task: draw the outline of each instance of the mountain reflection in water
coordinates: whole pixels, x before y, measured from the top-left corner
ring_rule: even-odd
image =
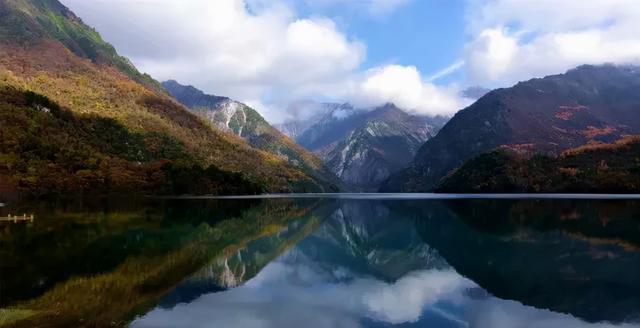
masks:
[[[134,229],[155,232],[160,239],[176,234],[197,233],[197,238],[184,238],[162,250],[131,247],[118,256],[109,267],[72,269],[48,285],[30,293],[7,287],[1,311],[23,309],[42,311],[59,284],[82,277],[100,277],[123,274],[121,263],[137,263],[139,270],[157,270],[161,276],[132,287],[145,293],[126,293],[128,307],[103,317],[133,327],[381,327],[389,326],[422,327],[640,327],[640,202],[633,200],[591,200],[549,199],[542,200],[452,199],[446,200],[306,199],[225,200],[174,200],[148,205],[146,224],[140,223]],[[21,271],[2,264],[2,287],[13,281],[28,289],[39,276],[51,276],[54,265],[31,268],[32,280],[17,276]],[[123,303],[121,295],[107,289],[91,289],[103,307]],[[3,235],[2,243],[10,241],[9,232],[29,235],[29,228],[8,227]],[[35,317],[10,321],[6,326],[23,326],[37,321]],[[181,272],[159,270],[166,262]],[[86,321],[94,309],[72,319]],[[130,233],[135,226],[128,224],[117,229]],[[8,255],[5,250],[2,260],[25,254]],[[154,259],[149,267],[140,257]],[[99,322],[85,325],[100,326]]]

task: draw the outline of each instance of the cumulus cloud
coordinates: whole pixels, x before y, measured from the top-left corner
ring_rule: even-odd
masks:
[[[455,85],[443,87],[435,85],[422,77],[418,69],[414,66],[387,65],[368,70],[351,95],[352,100],[356,105],[365,107],[390,102],[404,109],[417,114],[438,115],[450,115],[468,105],[471,100],[460,97],[460,89]]]
[[[265,2],[253,7],[243,0],[222,0],[218,1],[200,0],[181,1],[165,0],[121,1],[105,1],[63,0],[69,6],[89,23],[94,26],[125,55],[131,58],[137,67],[161,80],[172,78],[184,83],[192,84],[208,92],[230,96],[242,100],[259,100],[269,93],[298,89],[312,84],[327,83],[339,80],[359,67],[365,56],[365,46],[356,40],[352,40],[338,30],[332,20],[325,18],[299,19],[292,10],[281,2]]]
[[[416,322],[420,319],[426,307],[438,308],[435,303],[453,303],[462,300],[462,292],[474,284],[451,270],[427,270],[410,273],[393,284],[367,277],[352,276],[352,272],[345,272],[349,277],[343,281],[336,281],[335,276],[341,273],[330,272],[313,263],[309,266],[298,263],[292,265],[279,262],[271,262],[259,274],[243,286],[223,292],[204,295],[189,304],[182,304],[170,309],[156,309],[134,321],[131,327],[184,326],[204,326],[208,323],[226,327],[361,327],[361,318],[367,318],[386,323],[397,324]]]
[[[363,70],[366,54],[366,45],[342,31],[331,18],[312,15],[308,18],[300,18],[296,10],[301,2],[289,0],[193,0],[185,1],[163,0],[61,0],[101,33],[142,70],[161,80],[172,79],[195,86],[209,93],[228,96],[253,105],[272,122],[277,123],[288,117],[285,110],[292,101],[308,98],[355,103],[359,106],[377,106],[389,102],[416,113],[449,115],[465,107],[471,101],[460,97],[459,85],[506,86],[518,81],[561,72],[582,64],[619,63],[640,62],[640,7],[635,0],[469,0],[466,30],[469,36],[462,59],[430,76],[425,76],[414,66],[385,65]],[[391,13],[412,0],[305,0],[309,8],[331,7],[357,10],[374,16]],[[459,69],[466,69],[466,80],[447,86],[437,84],[438,79]]]
[[[456,97],[456,88],[441,88],[423,79],[415,67],[385,66],[362,72],[361,66],[366,56],[366,46],[361,42],[348,36],[327,17],[298,18],[293,6],[287,6],[287,1],[257,0],[192,0],[188,1],[156,0],[123,1],[119,0],[62,0],[65,4],[79,14],[86,22],[95,27],[142,71],[147,72],[159,80],[174,79],[182,83],[194,85],[208,93],[228,96],[254,106],[273,123],[280,122],[288,116],[284,111],[291,101],[312,97],[344,102],[354,101],[361,105],[374,106],[392,102],[411,111],[428,114],[450,114],[461,108],[465,103]],[[364,5],[373,13],[389,13],[409,0],[371,0],[353,2],[352,5]],[[330,5],[335,0],[313,0],[316,5]]]
[[[484,298],[470,298],[466,291],[479,286],[452,270],[425,270],[409,273],[395,282],[387,282],[368,277],[358,276],[347,270],[338,273],[312,262],[304,264],[290,253],[286,256],[296,260],[287,264],[281,259],[269,264],[254,278],[242,286],[221,292],[206,294],[188,303],[179,304],[172,308],[157,308],[131,322],[133,328],[186,326],[191,327],[319,327],[362,327],[363,318],[385,325],[398,325],[414,323],[419,326],[445,322],[452,326],[486,328],[537,327],[554,328],[639,328],[638,324],[587,323],[568,314],[563,314],[527,306],[515,301],[503,300],[491,296]],[[343,280],[335,278],[346,274]],[[434,314],[437,321],[430,319]]]
[[[582,64],[623,63],[632,63],[640,61],[640,36],[637,32],[640,28],[640,8],[636,0],[593,0],[589,1],[575,0],[558,1],[546,0],[490,0],[476,2],[470,7],[467,30],[473,38],[466,46],[466,67],[471,82],[487,85],[503,85],[530,78],[559,73]]]

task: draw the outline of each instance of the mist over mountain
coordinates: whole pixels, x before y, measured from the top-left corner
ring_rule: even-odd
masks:
[[[316,114],[295,125],[296,121],[289,122],[287,126],[298,126],[296,142],[319,155],[330,169],[335,174],[355,190],[375,190],[380,182],[409,163],[419,148],[425,141],[434,136],[447,119],[443,117],[432,117],[411,115],[392,104],[386,105],[371,109],[358,109],[349,104],[324,103],[320,106]]]
[[[351,105],[346,103],[342,104],[326,102],[319,102],[312,100],[293,101],[287,108],[286,111],[289,117],[282,122],[274,125],[275,127],[288,136],[295,140],[299,138],[313,126],[321,121],[326,119],[329,115],[333,116],[337,108],[342,107],[345,109],[352,109]]]
[[[485,88],[478,86],[474,86],[465,89],[461,91],[461,95],[466,98],[472,99],[476,100],[482,97],[491,91],[490,89]]]

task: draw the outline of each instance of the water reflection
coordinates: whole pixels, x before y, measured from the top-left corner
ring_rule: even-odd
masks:
[[[497,297],[516,300],[528,305],[574,315],[590,322],[607,321],[618,323],[628,321],[637,321],[640,317],[640,256],[638,235],[640,231],[640,220],[638,202],[579,201],[560,201],[462,201],[446,202],[442,207],[436,206],[409,205],[402,208],[418,219],[428,216],[429,220],[417,220],[417,226],[425,241],[437,249],[457,271],[477,283]]]
[[[148,311],[158,300],[186,278],[195,274],[208,264],[243,248],[251,241],[279,233],[295,222],[310,220],[315,200],[296,201],[283,199],[275,201],[229,202],[207,201],[123,201],[20,204],[10,204],[6,211],[13,211],[17,208],[29,208],[36,212],[39,219],[32,223],[0,226],[0,327],[87,327],[124,326],[134,315]]]
[[[132,205],[112,204],[106,207],[48,205],[46,209],[35,207],[43,222],[2,227],[0,261],[0,326],[77,326],[200,327],[440,327],[640,327],[640,205],[637,201],[559,200],[424,200],[310,199],[149,201]]]
[[[570,201],[457,201],[434,201],[388,202],[342,201],[317,230],[275,261],[271,262],[254,278],[242,287],[203,295],[191,303],[178,305],[171,309],[157,309],[133,322],[134,327],[172,326],[184,322],[194,326],[267,327],[326,327],[343,326],[350,327],[395,325],[443,327],[636,327],[640,302],[637,281],[640,258],[636,248],[638,224],[634,203],[585,203]],[[571,222],[566,222],[565,213],[570,208]],[[602,223],[602,215],[608,216],[607,223]]]

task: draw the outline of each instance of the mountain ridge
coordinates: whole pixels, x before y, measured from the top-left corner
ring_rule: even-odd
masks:
[[[25,94],[33,93],[42,96],[83,122],[85,118],[94,117],[112,120],[134,135],[143,137],[142,150],[162,154],[159,158],[127,158],[130,149],[126,147],[104,158],[89,148],[76,165],[59,165],[64,161],[63,154],[44,147],[35,152],[25,145],[35,144],[48,145],[49,141],[43,133],[44,124],[60,124],[58,119],[49,115],[29,115],[23,125],[34,128],[15,131],[16,135],[1,138],[5,140],[17,140],[19,147],[14,143],[5,143],[0,150],[0,172],[16,188],[30,192],[61,192],[70,190],[59,190],[60,181],[51,181],[48,177],[55,176],[62,180],[77,181],[82,175],[96,183],[118,172],[130,172],[127,167],[145,167],[156,173],[154,177],[169,183],[173,173],[152,169],[163,162],[175,163],[187,177],[183,181],[188,181],[198,172],[210,168],[230,174],[239,174],[261,187],[262,192],[324,191],[324,182],[308,175],[280,158],[250,146],[242,139],[232,134],[219,131],[168,96],[158,82],[139,72],[97,33],[57,0],[9,0],[0,2],[0,83],[3,88]],[[111,158],[120,161],[122,170],[101,175],[98,169]],[[188,156],[181,159],[162,151],[166,142],[157,143],[160,138],[175,146]],[[21,114],[40,109],[36,107],[4,103]],[[6,115],[2,125],[11,125],[15,117]],[[85,191],[85,185],[71,185],[71,191]],[[134,187],[138,182],[130,179],[129,184]],[[216,181],[216,188],[223,185],[222,181]],[[77,144],[78,139],[65,145]],[[76,149],[67,149],[73,153]]]
[[[391,174],[401,169],[410,161],[423,142],[435,135],[446,118],[420,116],[412,115],[391,104],[369,109],[359,109],[347,104],[323,104],[324,111],[317,121],[298,137],[297,141],[303,146],[319,155],[331,170],[335,174],[353,189],[363,191],[374,191],[381,182]]]
[[[232,133],[245,140],[252,146],[280,157],[309,175],[328,182],[334,186],[327,185],[324,191],[335,191],[339,190],[340,181],[327,169],[321,159],[297,144],[270,124],[255,110],[245,104],[226,97],[210,95],[192,86],[186,86],[172,80],[161,83],[166,90],[181,103],[223,131]]]
[[[418,152],[413,162],[404,170],[391,177],[382,184],[380,191],[429,191],[436,187],[442,178],[474,156],[503,146],[517,151],[546,154],[558,154],[564,150],[581,146],[589,142],[613,142],[625,135],[640,133],[640,117],[634,110],[640,106],[640,94],[636,93],[640,86],[640,71],[634,66],[594,65],[583,65],[564,74],[553,75],[521,82],[510,88],[493,90],[470,106],[457,113],[440,131],[437,136],[426,142]]]

